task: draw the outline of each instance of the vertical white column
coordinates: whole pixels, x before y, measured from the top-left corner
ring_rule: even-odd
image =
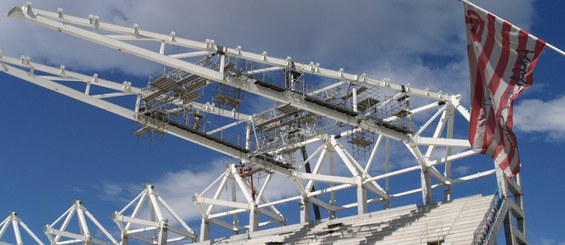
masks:
[[[430,175],[427,169],[428,168],[422,167],[421,174],[421,180],[422,192],[423,204],[425,205],[429,205],[433,203],[433,198],[432,194],[431,181]]]
[[[168,236],[167,232],[168,226],[168,221],[165,219],[163,219],[159,221],[159,226],[158,243],[156,244],[161,245],[166,245],[167,243],[167,236]]]
[[[390,169],[390,140],[387,136],[385,143],[385,174],[388,174]],[[389,193],[390,184],[390,180],[388,176],[385,179],[385,191],[388,195],[390,192]],[[385,200],[384,204],[384,208],[390,208],[390,200]]]
[[[210,239],[210,225],[209,221],[204,218],[202,218],[200,230],[200,234],[199,241],[201,242],[206,241]]]
[[[231,194],[232,202],[237,202],[236,184],[235,179],[236,178],[232,178],[231,181]],[[233,227],[236,228],[239,226],[238,214],[236,213],[234,213],[233,216]]]
[[[257,205],[253,202],[251,202],[250,205],[249,224],[249,232],[251,233],[259,230],[259,213],[255,210],[257,209]]]
[[[356,85],[354,84],[352,84],[352,104],[353,110],[354,112],[358,112],[357,103],[357,92]]]
[[[362,184],[358,184],[357,191],[357,198],[358,214],[360,215],[366,213],[367,213],[367,191],[363,188]]]
[[[452,104],[447,107],[447,138],[449,139],[453,139],[454,119],[454,107]],[[449,184],[445,186],[444,193],[444,202],[448,202],[452,200],[452,186],[453,185]],[[446,161],[445,166],[444,174],[446,179],[451,179],[451,161]],[[450,156],[452,153],[452,148],[447,146],[446,151],[446,156]]]
[[[308,199],[303,197],[301,198],[300,207],[300,222],[304,224],[310,222],[310,203]]]
[[[327,147],[329,155],[330,167],[330,176],[333,176],[335,173],[335,151],[332,145],[331,145],[328,140]],[[335,191],[332,189],[330,193],[330,203],[332,206],[336,206]],[[330,214],[330,218],[335,218],[336,216],[335,211],[331,211]],[[336,185],[332,182],[330,185],[332,188]]]

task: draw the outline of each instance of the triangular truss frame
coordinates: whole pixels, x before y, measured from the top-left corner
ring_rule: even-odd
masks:
[[[145,185],[142,192],[120,211],[113,214],[113,219],[121,231],[121,245],[128,245],[128,239],[131,238],[152,244],[164,245],[164,244],[188,240],[196,241],[196,234],[154,189],[153,185]],[[140,216],[144,207],[144,203],[147,203],[150,219],[145,219]],[[173,218],[181,227],[173,227],[165,215],[167,214]],[[138,234],[147,232],[152,232],[152,240]],[[133,229],[131,225],[137,225],[142,228]],[[176,234],[176,237],[169,237],[169,232]],[[131,209],[131,213],[129,216],[125,214]]]
[[[80,243],[87,245],[95,244],[100,245],[107,245],[118,244],[116,240],[111,235],[88,210],[84,206],[81,201],[75,200],[70,208],[51,224],[46,226],[44,230],[45,233],[52,245],[62,245]],[[103,234],[107,240],[106,241],[93,237],[93,234],[87,222],[89,219]],[[79,226],[80,234],[67,231],[69,225],[75,214],[77,217]],[[60,223],[60,228],[54,228]],[[62,238],[68,238],[68,240],[62,240]]]
[[[0,240],[8,229],[10,225],[13,227],[14,236],[17,245],[22,245],[23,243],[22,237],[21,234],[20,227],[24,229],[29,236],[38,244],[40,245],[44,245],[44,244],[28,227],[18,216],[16,212],[11,211],[6,219],[0,223]]]
[[[204,191],[193,196],[193,202],[202,215],[202,223],[200,237],[200,241],[209,240],[210,224],[215,224],[219,226],[230,230],[237,234],[242,231],[248,230],[251,232],[256,231],[261,227],[273,224],[286,225],[286,219],[283,214],[264,196],[274,172],[263,172],[267,175],[258,190],[246,177],[251,176],[258,172],[263,170],[254,168],[251,166],[244,172],[240,169],[244,167],[233,164],[229,164],[224,172],[207,188]],[[238,214],[243,212],[249,212],[249,225],[239,225]],[[233,224],[226,223],[218,218],[226,216],[233,216]],[[227,208],[229,210],[216,213],[212,213],[217,206]],[[259,213],[270,219],[269,221],[259,223]],[[237,191],[243,193],[245,200],[237,201]],[[208,197],[208,193],[212,188],[216,189],[212,197]],[[224,193],[228,195],[228,200],[220,198]]]

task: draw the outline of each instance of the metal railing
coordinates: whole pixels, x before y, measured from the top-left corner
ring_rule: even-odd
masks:
[[[504,196],[499,189],[495,194],[490,204],[489,210],[488,210],[483,219],[475,231],[473,235],[473,244],[481,245],[488,241],[489,238],[492,234],[494,230],[494,226],[500,215],[500,211],[504,202]]]

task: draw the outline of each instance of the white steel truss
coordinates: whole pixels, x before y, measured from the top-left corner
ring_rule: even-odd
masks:
[[[121,238],[120,245],[128,245],[128,239],[131,238],[151,244],[155,244],[162,245],[187,240],[196,240],[196,236],[193,231],[154,189],[153,185],[145,185],[142,192],[120,211],[113,214],[113,219],[121,231]],[[143,217],[144,211],[148,212],[148,218]],[[146,233],[151,233],[149,237],[152,237],[152,239],[147,238]],[[131,211],[129,216],[124,213]],[[169,221],[168,217],[174,219]],[[147,204],[145,208],[143,204]]]
[[[20,227],[24,229],[27,234],[39,245],[45,245],[28,227],[18,216],[16,212],[9,212],[8,216],[5,220],[0,223],[0,241],[2,241],[2,238],[7,230],[8,230],[10,226],[13,228],[14,238],[17,245],[22,245],[23,243]]]
[[[90,76],[69,71],[63,66],[56,68],[32,62],[29,57],[13,58],[0,54],[0,63],[5,73],[143,124],[138,134],[151,130],[169,134],[235,158],[242,164],[228,166],[227,170],[203,192],[195,195],[193,200],[203,217],[199,240],[209,240],[210,223],[237,232],[245,230],[253,232],[263,226],[274,223],[285,224],[287,219],[274,206],[297,200],[301,206],[301,223],[310,221],[310,204],[328,211],[330,218],[343,209],[357,208],[357,213],[366,213],[369,204],[381,202],[388,208],[392,199],[421,192],[423,205],[434,203],[433,188],[443,188],[443,200],[450,202],[454,185],[494,174],[503,176],[490,166],[473,174],[454,176],[452,170],[457,161],[478,154],[471,149],[464,132],[470,117],[468,110],[460,103],[461,97],[392,83],[387,79],[373,79],[364,74],[348,74],[342,68],[337,71],[323,68],[317,63],[300,63],[289,58],[283,59],[268,56],[266,52],[258,54],[217,45],[212,39],[201,42],[177,37],[175,33],[162,34],[141,30],[139,26],[123,27],[103,22],[96,15],[80,18],[64,14],[62,9],[52,12],[36,9],[28,3],[9,12],[9,16],[23,19],[42,26],[164,65],[167,72],[160,73],[147,88],[137,88],[130,82],[117,83],[99,78],[97,74]],[[249,115],[241,113],[236,109],[240,102],[236,97],[201,98],[197,91],[213,85],[219,88],[227,87],[266,98],[278,103],[274,108]],[[137,201],[139,206],[146,198],[150,204],[152,189],[147,187],[142,194],[115,216],[123,237],[122,243],[127,243],[127,236],[135,238],[135,232],[128,228],[134,223],[150,226],[159,245],[166,243],[165,225],[156,211],[150,222],[137,219],[138,206],[129,218],[122,213]],[[267,200],[264,194],[269,191],[268,184],[273,174],[286,176],[299,195],[276,200]],[[418,171],[417,185],[400,191],[392,191],[390,178],[407,174]],[[200,119],[207,114],[226,119],[223,124],[213,128],[201,127]],[[356,203],[337,203],[336,193],[355,188]],[[134,96],[136,103],[127,105],[114,103],[107,99],[116,96]],[[266,175],[267,181],[257,189],[247,178],[260,173]],[[361,159],[354,154],[354,147],[370,148],[369,159]],[[65,85],[66,81],[82,82],[86,86],[83,92]],[[326,87],[308,82],[309,76],[333,83]],[[403,152],[402,156],[409,156],[409,163],[401,165],[394,158],[397,152]],[[156,42],[161,44],[159,50],[146,49],[139,42]],[[248,225],[238,223],[237,213],[249,212]],[[191,117],[192,121],[180,123],[170,119],[171,115]],[[187,225],[180,234],[186,238],[197,239]],[[90,93],[93,85],[112,91],[102,94]],[[235,131],[245,136],[230,139],[226,135]],[[182,48],[183,53],[166,53],[171,47]],[[271,221],[259,223],[258,214],[268,217]],[[228,188],[232,197],[224,199],[220,197]],[[238,201],[235,197],[238,191],[244,193],[244,199]],[[364,134],[376,137],[376,141],[357,136]],[[232,109],[224,109],[219,103],[230,104]],[[228,216],[234,217],[231,225],[224,220]],[[238,172],[238,168],[249,168],[247,173]],[[314,150],[312,155],[306,155],[306,148]],[[330,168],[329,173],[323,173],[322,168]],[[303,160],[296,160],[301,151]],[[316,164],[310,170],[310,162]],[[518,222],[524,217],[517,215]]]
[[[83,205],[81,201],[75,200],[70,208],[51,224],[45,227],[44,231],[52,245],[60,245],[80,243],[87,245],[95,244],[100,245],[114,245],[118,243],[111,235],[88,210]],[[76,214],[78,222],[78,229],[80,233],[77,233],[69,230],[69,225]],[[89,227],[88,223],[92,223],[105,237],[97,238],[93,236],[97,233]],[[60,229],[55,227],[60,223]]]
[[[210,239],[210,223],[215,224],[221,227],[231,230],[236,234],[242,231],[249,230],[250,232],[257,231],[260,227],[269,225],[275,223],[283,225],[286,224],[286,220],[280,211],[274,207],[264,194],[268,187],[273,173],[267,173],[267,177],[262,186],[257,189],[253,183],[253,175],[260,170],[251,168],[244,169],[243,166],[237,166],[231,163],[224,172],[207,188],[201,193],[193,195],[193,201],[203,217],[200,233],[200,241],[205,241]],[[239,225],[238,214],[243,212],[249,212],[249,225]],[[268,222],[259,223],[259,213],[270,219]],[[220,217],[231,216],[233,219],[231,224],[221,220]],[[228,212],[223,210],[217,213],[212,213],[213,209],[218,207],[227,208]],[[237,192],[243,193],[244,201],[238,201],[237,199]],[[208,197],[208,191],[215,187],[214,196]],[[230,197],[224,198],[220,198],[224,193]],[[250,181],[246,177],[251,177]]]
[[[435,166],[471,156],[475,154],[462,139],[446,139],[442,136],[449,121],[454,119],[454,113],[458,112],[468,120],[468,112],[458,102],[458,96],[452,96],[453,102],[446,104],[428,104],[413,110],[414,114],[433,109],[438,110],[422,127],[415,135],[408,135],[415,140],[409,142],[401,141],[415,158],[417,165],[375,176],[368,176],[363,173],[370,169],[382,141],[397,140],[385,134],[377,134],[379,139],[372,149],[370,159],[365,167],[361,167],[354,163],[355,159],[343,146],[338,145],[336,139],[342,139],[361,130],[354,129],[334,135],[322,135],[298,143],[287,145],[280,149],[269,152],[275,154],[291,148],[303,147],[320,142],[332,141],[334,146],[338,146],[341,158],[352,164],[347,167],[356,172],[355,176],[365,176],[365,178],[344,180],[333,176],[321,176],[314,174],[304,173],[297,169],[289,168],[260,159],[242,150],[227,146],[198,134],[191,133],[174,126],[169,125],[162,131],[231,156],[243,162],[255,164],[261,167],[266,172],[275,172],[291,178],[301,176],[306,180],[313,181],[322,181],[330,179],[336,184],[341,184],[327,190],[335,191],[353,186],[361,181],[363,188],[372,188],[368,191],[380,194],[380,199],[365,200],[359,203],[371,203],[381,201],[388,203],[390,198],[403,196],[421,192],[426,204],[433,200],[431,190],[442,186],[446,188],[446,200],[449,200],[452,185],[493,174],[495,169],[488,170],[475,174],[454,179],[446,178],[449,172],[441,173],[435,169]],[[102,79],[97,76],[88,76],[68,71],[64,67],[58,68],[51,67],[31,62],[28,57],[14,58],[0,55],[0,60],[4,72],[11,75],[111,112],[132,120],[138,120],[138,105],[134,105],[132,110],[107,101],[103,96],[90,94],[67,87],[59,82],[73,80],[85,83],[87,87],[92,86],[100,86],[121,91],[127,89],[129,95],[140,97],[141,90],[127,83],[117,83]],[[395,194],[384,194],[381,188],[372,187],[368,183],[383,179],[387,180],[393,176],[403,174],[412,171],[422,171],[422,187]],[[444,147],[464,149],[435,159],[433,155],[437,147]],[[313,203],[328,210],[333,213],[341,208],[329,206],[318,200],[310,198]],[[421,133],[438,121],[433,135],[429,137],[422,137]],[[204,109],[208,112],[214,112],[218,115],[224,116],[222,110],[213,110]],[[432,185],[430,175],[442,184]],[[284,201],[302,200],[300,198],[292,198]],[[35,74],[48,72],[49,76]],[[358,204],[351,204],[343,207],[354,207]],[[366,197],[361,190],[360,197]],[[387,148],[386,153],[387,158],[390,150]],[[307,190],[304,186],[297,190]],[[235,120],[245,120],[240,117]],[[447,114],[447,110],[454,112]],[[307,207],[304,212],[309,212]],[[365,210],[364,205],[360,207]],[[201,104],[203,108],[207,107]]]
[[[218,82],[286,104],[330,118],[334,120],[367,130],[385,134],[389,137],[399,140],[411,141],[408,136],[383,126],[371,119],[357,120],[349,113],[334,110],[302,98],[292,91],[284,93],[268,87],[257,85],[257,80],[249,77],[235,76],[224,70],[226,65],[225,57],[238,57],[282,69],[292,66],[296,72],[314,74],[324,77],[358,83],[394,91],[398,94],[407,94],[442,101],[452,100],[450,95],[412,88],[407,85],[400,85],[394,84],[387,80],[379,80],[368,78],[365,74],[359,75],[345,73],[342,68],[338,71],[321,68],[317,63],[303,64],[295,62],[291,59],[280,59],[267,56],[266,51],[259,55],[243,51],[239,48],[231,49],[216,45],[213,40],[198,42],[177,37],[174,32],[169,35],[160,34],[141,30],[137,25],[132,28],[118,26],[102,22],[95,15],[88,18],[80,18],[64,14],[60,8],[57,12],[50,12],[33,8],[29,2],[22,7],[17,7],[10,11],[9,17],[21,18],[43,26],[124,52],[171,67],[175,68]],[[221,53],[223,58],[218,70],[209,69],[178,58],[185,56],[175,55],[164,55],[166,45],[176,46],[203,51],[197,54]],[[161,48],[157,51],[146,49],[134,44],[129,43],[123,40],[135,40],[152,41],[162,43]],[[98,30],[114,33],[105,35],[96,31]],[[85,29],[94,27],[94,31]]]

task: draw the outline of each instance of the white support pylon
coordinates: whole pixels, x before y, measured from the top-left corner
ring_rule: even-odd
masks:
[[[142,192],[120,211],[113,214],[113,219],[121,231],[121,239],[120,244],[124,245],[128,245],[128,239],[131,238],[152,244],[164,245],[169,243],[187,240],[196,241],[196,234],[154,189],[153,185],[145,185]],[[150,219],[142,218],[142,210],[145,202],[147,203]],[[151,232],[151,240],[139,234]],[[124,214],[133,207],[130,216]],[[170,222],[168,218],[172,218],[175,223]]]
[[[36,243],[40,245],[44,245],[44,244],[25,224],[18,216],[16,212],[9,212],[8,216],[5,220],[0,223],[0,241],[2,241],[2,238],[6,231],[8,230],[9,226],[13,226],[14,238],[16,241],[16,245],[22,245],[23,241],[21,236],[20,227],[24,229],[28,234]]]
[[[64,245],[68,244],[81,243],[85,245],[97,244],[98,245],[114,245],[118,243],[103,226],[98,221],[84,206],[81,201],[75,200],[70,208],[51,224],[45,226],[44,231],[52,245]],[[80,233],[80,235],[72,231],[69,231],[68,227],[75,214],[77,216]],[[91,230],[88,224],[88,220],[103,233],[104,237],[102,238],[96,238],[92,235],[97,234]],[[60,229],[54,228],[62,221]],[[62,240],[62,238],[69,238],[66,240]]]

